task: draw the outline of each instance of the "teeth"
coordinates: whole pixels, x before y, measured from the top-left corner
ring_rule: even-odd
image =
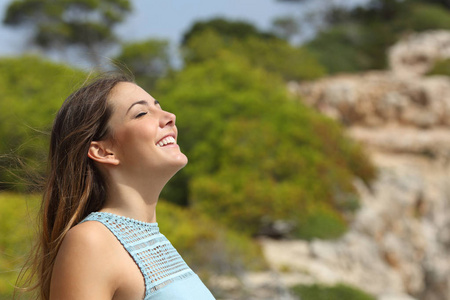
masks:
[[[156,144],[157,146],[162,147],[168,144],[175,144],[176,142],[174,137],[170,136],[169,136],[165,138],[160,141]]]

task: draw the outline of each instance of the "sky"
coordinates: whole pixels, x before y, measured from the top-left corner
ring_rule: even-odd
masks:
[[[273,0],[132,0],[133,13],[129,15],[124,23],[117,27],[117,32],[120,38],[125,41],[135,41],[150,38],[168,39],[172,45],[178,45],[184,32],[188,30],[193,23],[198,20],[206,20],[216,17],[223,17],[233,20],[245,20],[251,22],[260,29],[265,30],[269,29],[274,18],[289,15],[299,16],[310,6],[319,3],[345,1],[345,3],[354,3],[367,2],[367,0],[316,0],[310,1],[306,4],[298,4]],[[24,30],[16,29],[0,25],[0,55],[15,55],[27,50],[26,39],[28,33]],[[0,0],[0,12],[2,20],[6,9],[11,0]]]

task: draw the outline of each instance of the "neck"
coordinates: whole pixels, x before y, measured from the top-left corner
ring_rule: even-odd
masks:
[[[107,196],[105,204],[101,211],[113,213],[138,220],[151,223],[156,222],[156,206],[161,192],[168,181],[176,172],[167,168],[150,172],[146,171],[144,172],[126,168],[122,168],[118,167],[113,167],[108,170],[107,175]]]
[[[101,211],[108,212],[120,215],[141,221],[152,223],[156,222],[156,207],[161,190],[164,185],[161,186],[161,188],[157,188],[153,185],[149,185],[138,188],[135,184],[114,183],[108,184],[108,193],[106,201]]]

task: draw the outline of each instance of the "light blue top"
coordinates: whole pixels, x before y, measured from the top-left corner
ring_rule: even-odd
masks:
[[[144,300],[165,300],[169,299],[184,300],[211,300],[215,299],[211,293],[202,282],[198,276],[193,272],[167,238],[159,232],[159,228],[157,223],[148,223],[109,213],[101,212],[93,212],[81,222],[92,221],[96,221],[100,222],[110,230],[120,242],[134,260],[144,277],[145,285],[145,293]]]

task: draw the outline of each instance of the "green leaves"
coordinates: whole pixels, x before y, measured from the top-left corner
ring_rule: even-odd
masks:
[[[170,60],[169,45],[168,41],[162,40],[149,39],[143,41],[124,44],[121,52],[115,59],[118,63],[120,67],[124,67],[130,70],[134,75],[138,84],[149,91],[153,89],[157,80],[167,75],[171,69]]]
[[[347,285],[343,284],[339,284],[332,286],[326,286],[318,284],[314,284],[312,285],[300,285],[294,286],[293,290],[296,295],[300,296],[302,300],[339,300],[343,299],[348,300],[375,300],[375,297],[357,288]]]
[[[321,116],[288,96],[285,86],[280,77],[261,68],[256,68],[244,57],[222,49],[213,59],[189,65],[185,69],[160,83],[157,96],[164,108],[177,114],[178,142],[191,161],[183,171],[190,204],[196,209],[206,213],[230,227],[245,232],[250,235],[256,234],[263,222],[279,220],[288,221],[296,225],[296,235],[304,238],[321,237],[326,238],[335,237],[345,232],[346,222],[343,215],[351,212],[349,203],[353,202],[356,196],[352,183],[354,176],[361,176],[367,179],[373,177],[374,172],[361,173],[353,165],[354,159],[356,165],[363,164],[367,170],[373,170],[368,160],[364,160],[361,150],[344,137],[342,130],[337,124]],[[179,203],[176,197],[169,200]],[[169,183],[168,190],[172,190],[173,185]]]
[[[234,34],[211,25],[209,26],[204,25],[198,28],[195,24],[192,30],[194,32],[188,34],[183,49],[184,58],[186,64],[197,63],[220,56],[221,51],[226,50],[240,56],[245,57],[252,66],[265,69],[267,71],[279,74],[284,80],[309,80],[318,78],[325,75],[325,69],[318,62],[315,56],[307,49],[290,45],[287,41],[273,37],[269,38],[260,36],[264,33]],[[233,22],[229,22],[229,26],[233,26]],[[211,23],[218,20],[212,20]]]
[[[57,0],[51,1],[29,0],[16,0],[11,2],[6,11],[3,21],[4,24],[12,26],[23,26],[31,28],[33,32],[31,39],[34,44],[46,50],[62,50],[69,46],[78,46],[88,53],[91,59],[95,63],[99,63],[99,54],[97,48],[116,41],[116,37],[113,28],[117,24],[123,21],[125,16],[131,11],[131,3],[127,0]]]
[[[0,152],[2,156],[0,160],[0,186],[5,188],[18,185],[33,175],[42,174],[45,169],[45,163],[48,152],[49,131],[55,114],[64,100],[74,88],[86,76],[83,72],[72,69],[68,67],[44,61],[35,57],[27,56],[13,59],[4,58],[0,60],[0,135],[2,139],[0,146]],[[21,161],[32,167],[23,169]],[[27,189],[26,185],[21,188]]]
[[[367,4],[350,9],[343,7],[334,7],[328,11],[325,18],[329,21],[328,27],[322,30],[310,41],[306,45],[307,49],[316,54],[318,59],[326,68],[329,73],[350,72],[375,69],[383,69],[387,67],[386,50],[406,34],[428,30],[450,28],[450,7],[441,0],[432,1],[418,0],[373,0]]]

